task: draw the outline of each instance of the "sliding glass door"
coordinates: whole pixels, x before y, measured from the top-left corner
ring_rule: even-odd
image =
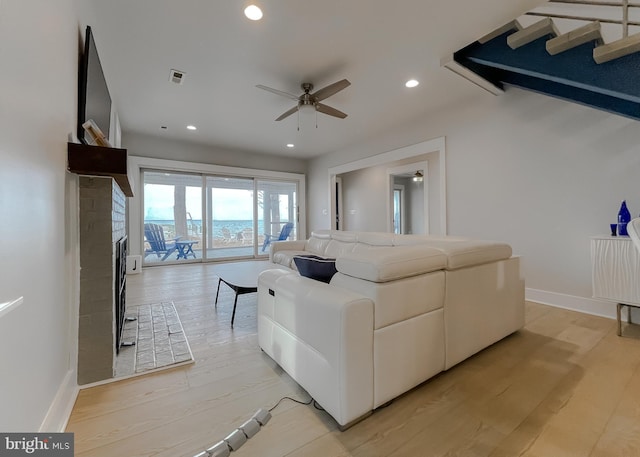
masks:
[[[156,264],[175,261],[182,262],[202,258],[202,177],[198,175],[149,171],[144,171],[143,176],[144,181],[143,200],[144,244],[143,252],[144,264]]]
[[[208,226],[207,231],[207,249],[205,258],[212,259],[221,259],[250,257],[254,255],[254,236],[255,232],[254,221],[254,182],[253,178],[221,177],[206,177],[206,210]]]
[[[297,184],[294,182],[257,180],[258,208],[258,225],[261,227],[257,241],[259,245],[259,255],[268,255],[268,246],[270,242],[286,235],[287,239],[293,240],[297,239],[297,223],[298,217],[297,210],[298,206],[297,199]],[[292,224],[292,228],[288,229],[287,224]],[[282,230],[286,231],[291,230],[288,234]]]
[[[210,260],[222,260],[263,257],[268,255],[271,242],[280,239],[298,239],[298,182],[260,179],[251,177],[220,176],[144,170],[143,215],[144,230],[143,247],[144,264],[149,265]]]

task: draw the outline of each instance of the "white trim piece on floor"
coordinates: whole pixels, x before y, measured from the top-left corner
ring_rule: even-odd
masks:
[[[17,307],[23,303],[24,301],[23,297],[22,296],[18,298],[17,299],[2,303],[0,303],[0,317],[1,317]]]
[[[174,364],[156,368],[141,372],[120,376],[109,378],[102,380],[78,386],[78,391],[113,383],[134,378],[148,375],[163,371],[171,370],[173,369],[197,363],[193,358],[186,361],[174,363]]]
[[[79,389],[76,383],[76,370],[69,370],[66,375],[40,427],[39,432],[64,432],[76,401]]]
[[[570,295],[535,289],[525,288],[525,299],[531,301],[556,307],[608,318],[616,319],[616,303],[608,301]]]

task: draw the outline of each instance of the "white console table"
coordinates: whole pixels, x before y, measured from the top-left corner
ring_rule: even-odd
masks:
[[[621,307],[627,306],[640,308],[640,256],[630,237],[620,236],[599,236],[591,238],[592,280],[594,298],[609,300],[617,303],[617,315],[618,335],[621,336]],[[631,313],[629,309],[629,322],[631,322]]]

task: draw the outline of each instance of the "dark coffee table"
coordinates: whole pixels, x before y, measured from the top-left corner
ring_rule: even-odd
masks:
[[[238,295],[257,292],[257,282],[258,276],[262,271],[281,267],[268,261],[241,261],[217,265],[215,270],[219,278],[215,302],[215,307],[217,308],[218,297],[221,283],[225,284],[232,289],[235,293],[231,323],[232,329],[234,322]]]

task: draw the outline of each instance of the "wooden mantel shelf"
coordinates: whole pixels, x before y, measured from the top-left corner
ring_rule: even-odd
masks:
[[[134,196],[128,174],[127,161],[127,150],[125,149],[97,146],[75,143],[68,143],[68,170],[73,173],[82,175],[101,176],[109,176],[113,178],[128,198]]]

